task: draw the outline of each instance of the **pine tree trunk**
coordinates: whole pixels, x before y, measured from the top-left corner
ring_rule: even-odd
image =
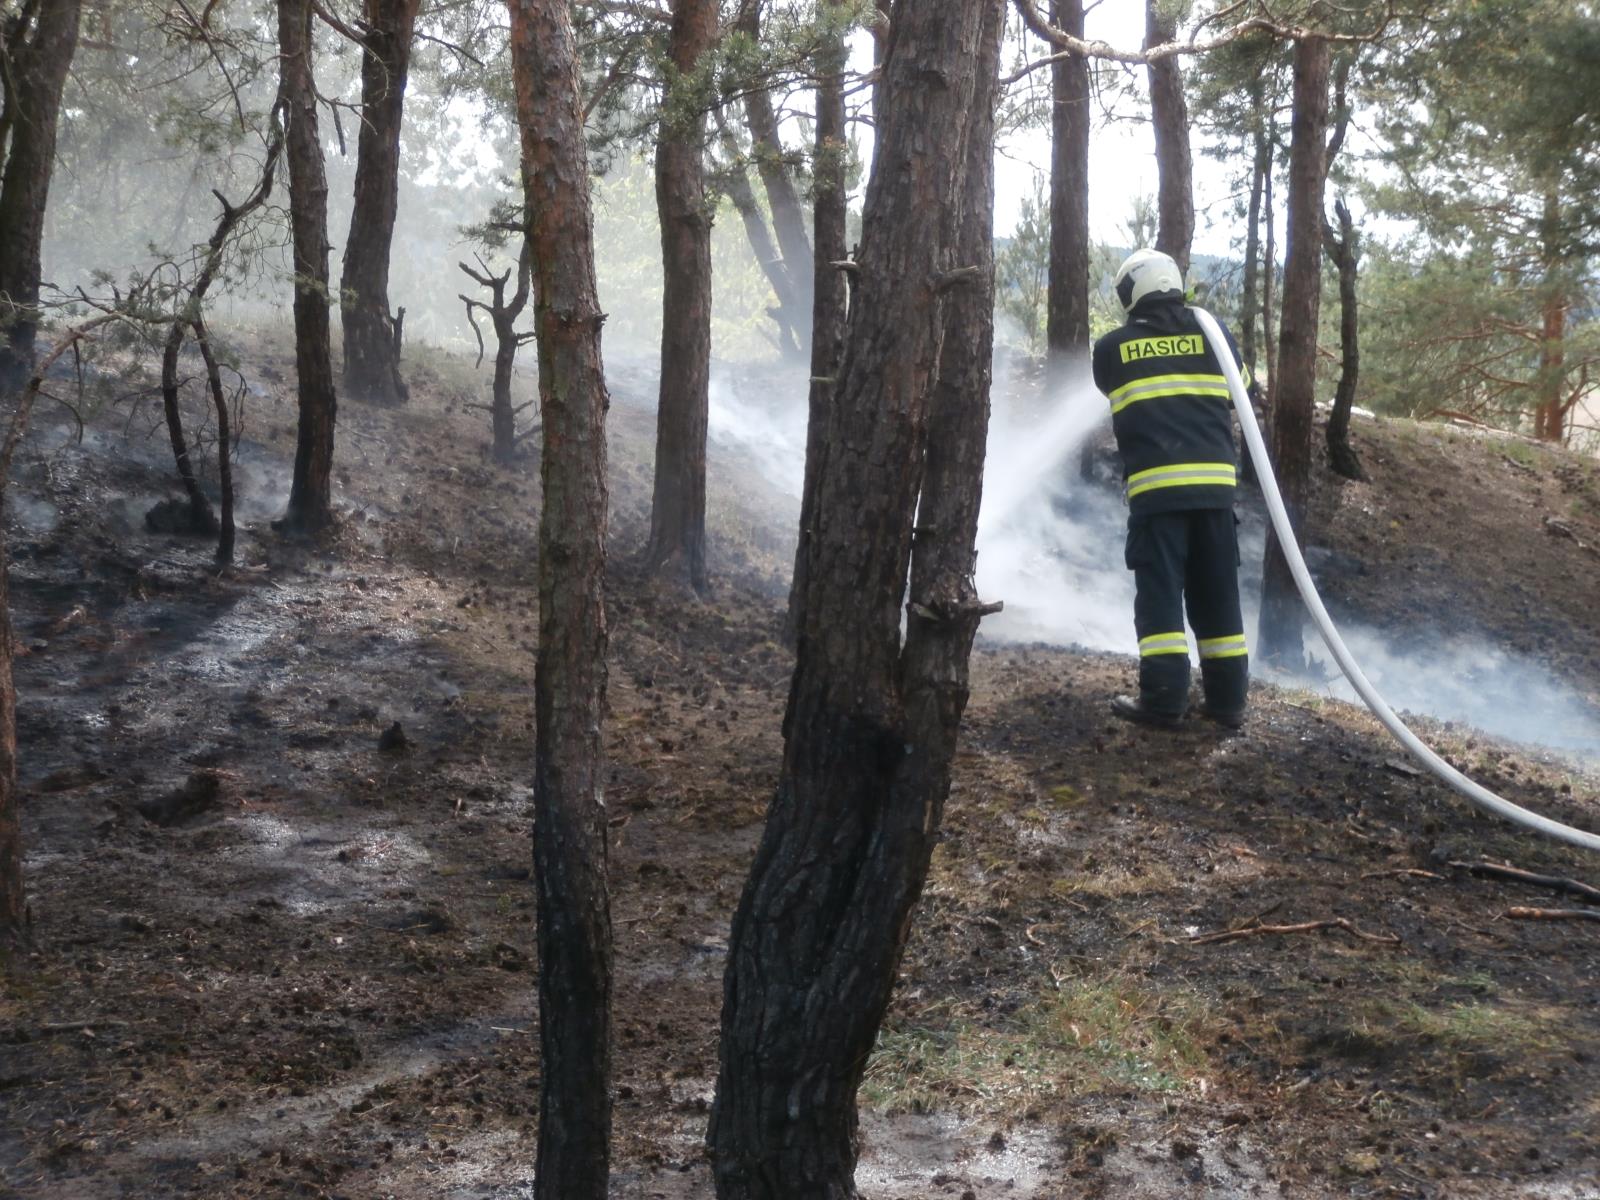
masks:
[[[1351,444],[1349,434],[1351,415],[1358,386],[1360,362],[1359,340],[1358,281],[1359,246],[1348,207],[1341,198],[1334,203],[1340,226],[1339,236],[1335,237],[1331,228],[1325,229],[1325,246],[1339,272],[1341,372],[1325,434],[1331,469],[1342,477],[1354,480],[1364,480],[1366,476],[1359,457]]]
[[[708,590],[705,535],[706,456],[712,288],[710,248],[712,216],[704,186],[705,117],[684,89],[673,87],[664,101],[655,168],[664,274],[661,368],[651,532],[645,556],[647,569],[671,576],[702,595]],[[689,76],[716,42],[718,23],[717,0],[673,0],[670,55],[678,73]]]
[[[1273,149],[1269,139],[1267,151],[1267,168],[1263,178],[1263,208],[1265,224],[1264,251],[1261,285],[1262,292],[1261,315],[1262,347],[1266,368],[1266,379],[1262,382],[1261,393],[1268,424],[1269,434],[1278,369],[1277,342],[1273,335],[1273,317],[1277,275],[1276,221],[1273,194]]]
[[[1274,468],[1294,530],[1299,537],[1310,494],[1316,373],[1317,328],[1320,301],[1323,210],[1328,114],[1329,42],[1318,36],[1298,39],[1294,51],[1293,111],[1286,254],[1279,354],[1279,373],[1273,384],[1272,455]],[[1304,610],[1275,533],[1269,530],[1263,581],[1259,654],[1294,670],[1304,664],[1303,631]]]
[[[180,400],[179,360],[186,326],[181,322],[174,322],[164,343],[161,367],[161,386],[164,416],[176,465],[189,505],[190,528],[196,533],[216,531],[216,518],[209,501],[201,488],[193,464],[182,423]]]
[[[287,513],[275,526],[288,533],[314,533],[334,524],[331,495],[336,403],[331,360],[328,289],[327,186],[317,118],[314,76],[311,0],[278,0],[280,63],[279,102],[284,111],[295,279],[294,307],[299,413],[297,448]]]
[[[1558,278],[1561,207],[1559,196],[1554,189],[1548,189],[1544,196],[1542,240],[1546,267],[1546,277],[1541,307],[1542,333],[1535,419],[1535,436],[1544,441],[1561,442],[1565,440],[1566,410],[1563,400],[1565,369],[1565,340],[1568,300]]]
[[[820,474],[796,670],[785,720],[785,755],[777,794],[734,922],[725,984],[719,1082],[708,1138],[720,1200],[854,1200],[856,1092],[884,1013],[937,835],[966,687],[966,657],[980,614],[970,584],[986,416],[987,331],[992,307],[992,122],[1002,0],[901,0],[883,78],[877,159],[865,202],[860,271]],[[910,573],[911,603],[903,649],[899,622]],[[956,265],[978,268],[961,284],[941,274]]]
[[[770,92],[756,87],[744,97],[746,124],[752,139],[752,154],[766,194],[783,266],[791,281],[798,312],[808,312],[812,304],[812,249],[805,230],[804,211],[786,157]],[[761,37],[761,0],[748,0],[735,27],[759,46]]]
[[[1264,129],[1255,134],[1255,153],[1252,165],[1250,190],[1248,202],[1244,259],[1241,284],[1240,349],[1244,363],[1254,372],[1257,353],[1257,318],[1260,311],[1261,275],[1261,240],[1260,231],[1264,181],[1269,168],[1268,143]],[[1260,88],[1252,88],[1252,96],[1258,95]]]
[[[81,0],[51,0],[41,6],[32,35],[6,47],[8,79],[4,109],[10,126],[10,145],[0,136],[4,178],[0,182],[0,336],[0,396],[21,388],[33,365],[41,282],[43,231],[53,170],[62,93],[78,42]]]
[[[216,416],[219,494],[218,539],[215,558],[218,563],[231,563],[235,551],[236,533],[231,455],[232,451],[230,414],[218,364],[211,346],[208,330],[202,318],[196,317],[192,326],[205,367]]]
[[[777,248],[750,183],[735,140],[725,133],[724,148],[731,164],[725,175],[724,186],[740,217],[753,253],[777,299],[777,306],[767,310],[778,327],[778,346],[786,358],[796,358],[801,354],[804,335],[800,323],[800,310],[789,273]]]
[[[607,518],[605,418],[608,406],[601,356],[602,315],[597,299],[587,161],[577,52],[567,0],[510,0],[512,52],[532,268],[544,443],[539,564],[539,654],[535,680],[536,736],[534,868],[537,882],[541,1051],[539,1144],[535,1194],[538,1200],[606,1200],[609,1170],[612,959],[601,736],[606,682],[606,629],[603,596]]]
[[[1151,114],[1158,174],[1158,230],[1155,248],[1172,256],[1187,279],[1195,224],[1192,185],[1192,160],[1189,139],[1188,116],[1179,57],[1171,56],[1148,65]],[[1160,0],[1146,0],[1146,49],[1176,40],[1176,16],[1164,12]]]
[[[395,338],[388,291],[391,248],[397,213],[401,131],[409,63],[420,0],[364,0],[365,33],[362,44],[362,106],[352,213],[342,272],[343,386],[347,397],[385,405],[399,405],[409,397],[399,370],[399,347]]]
[[[508,464],[514,460],[517,444],[515,425],[516,413],[512,389],[516,355],[524,340],[514,327],[526,305],[531,292],[531,246],[525,236],[517,267],[517,289],[509,302],[502,302],[503,284],[495,291],[495,307],[492,316],[496,337],[496,352],[491,401],[492,453],[497,462]]]
[[[1260,298],[1262,283],[1260,226],[1265,179],[1270,167],[1269,143],[1263,126],[1255,133],[1255,148],[1247,213],[1245,256],[1243,267],[1240,325],[1240,356],[1252,374],[1256,371],[1257,353],[1257,315],[1261,308]],[[1247,452],[1240,452],[1240,479],[1253,485],[1257,482],[1254,460]],[[1251,89],[1254,110],[1263,122],[1271,117],[1263,111],[1261,88],[1258,82]]]
[[[1086,372],[1090,347],[1089,289],[1090,250],[1089,215],[1090,74],[1087,59],[1072,56],[1052,64],[1052,131],[1050,185],[1050,238],[1047,301],[1046,344],[1052,368],[1059,369],[1065,364]],[[1083,0],[1057,0],[1051,13],[1054,26],[1073,36],[1083,38],[1085,21]]]
[[[1089,295],[1090,248],[1089,215],[1090,70],[1087,59],[1075,56],[1053,63],[1051,71],[1052,102],[1050,192],[1050,237],[1046,291],[1046,349],[1047,377],[1051,394],[1058,397],[1088,376],[1091,341]],[[1053,25],[1074,37],[1084,37],[1085,17],[1083,0],[1055,0],[1051,12]],[[1094,477],[1095,439],[1087,438],[1080,450],[1079,474],[1085,481]]]
[[[832,265],[847,258],[847,199],[845,169],[848,147],[844,90],[847,50],[842,31],[834,31],[819,51],[813,183],[814,203],[814,276],[807,434],[799,534],[789,600],[786,631],[791,645],[799,633],[806,587],[806,565],[821,457],[827,442],[831,402],[842,351],[848,312],[848,287],[843,270]],[[846,8],[850,0],[825,0],[836,16]]]

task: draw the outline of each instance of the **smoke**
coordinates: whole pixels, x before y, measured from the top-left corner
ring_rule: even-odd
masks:
[[[1002,361],[997,367],[978,543],[977,585],[982,600],[1004,600],[1005,611],[984,621],[980,637],[991,642],[1054,645],[1129,654],[1129,684],[1134,680],[1133,580],[1123,558],[1127,514],[1117,487],[1105,467],[1093,481],[1082,480],[1078,454],[1086,439],[1104,434],[1109,415],[1105,400],[1084,377],[1045,387]],[[1576,691],[1551,678],[1547,667],[1479,637],[1462,634],[1441,638],[1436,628],[1378,629],[1357,620],[1340,622],[1340,630],[1368,677],[1396,710],[1467,724],[1501,738],[1600,757],[1600,713]],[[721,366],[713,374],[709,434],[714,448],[737,451],[764,483],[798,504],[803,474],[805,419],[803,376],[776,381],[765,372],[749,376]],[[1247,640],[1256,646],[1265,520],[1258,504],[1241,504],[1241,584]],[[1304,634],[1310,663],[1306,674],[1256,671],[1260,679],[1359,704],[1310,624]]]

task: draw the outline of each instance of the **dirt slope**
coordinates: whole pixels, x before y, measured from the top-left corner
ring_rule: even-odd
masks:
[[[528,842],[536,472],[489,468],[471,373],[447,359],[417,370],[410,410],[341,414],[342,531],[325,545],[286,546],[264,529],[288,459],[292,413],[282,349],[247,347],[248,374],[270,386],[254,403],[243,474],[253,496],[238,569],[217,575],[203,546],[144,533],[141,511],[169,486],[160,443],[120,405],[101,414],[81,448],[48,422],[23,457],[13,546],[28,863],[40,951],[0,991],[0,1194],[65,1198],[185,1196],[510,1197],[530,1194],[537,1080]],[[1046,647],[983,647],[946,833],[866,1093],[862,1187],[871,1197],[1595,1196],[1599,932],[1593,923],[1515,921],[1510,906],[1579,907],[1576,898],[1477,877],[1451,863],[1494,859],[1600,883],[1594,863],[1483,820],[1408,767],[1366,715],[1304,693],[1264,691],[1246,733],[1227,739],[1197,721],[1166,738],[1109,723],[1103,705],[1131,677],[1132,660]],[[644,538],[652,431],[649,369],[624,362],[613,369],[614,545],[609,793],[618,967],[616,1197],[709,1196],[699,1143],[712,1084],[725,933],[774,779],[790,659],[779,643],[785,508],[724,453],[716,483],[715,603],[691,608],[650,588],[628,565]],[[1560,675],[1582,694],[1600,691],[1594,627],[1600,516],[1593,463],[1390,422],[1356,429],[1375,483],[1324,486],[1318,516],[1334,600],[1374,621],[1424,609],[1556,655]],[[1545,813],[1600,828],[1600,785],[1585,768],[1459,729],[1430,729],[1450,758]],[[1335,921],[1318,933],[1266,928]],[[396,721],[405,745],[378,748]]]

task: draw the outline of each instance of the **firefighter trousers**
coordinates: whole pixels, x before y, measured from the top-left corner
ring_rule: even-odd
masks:
[[[1205,703],[1214,713],[1243,713],[1248,689],[1248,662],[1239,597],[1237,523],[1231,508],[1205,508],[1130,516],[1125,561],[1136,577],[1135,624],[1140,646],[1140,698],[1144,707],[1159,714],[1180,715],[1187,709],[1190,673],[1189,645],[1184,622],[1185,609],[1197,639]]]

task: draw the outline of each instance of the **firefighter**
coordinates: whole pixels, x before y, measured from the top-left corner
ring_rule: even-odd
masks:
[[[1116,695],[1110,707],[1117,717],[1147,725],[1176,728],[1189,707],[1190,649],[1184,614],[1197,637],[1204,699],[1201,714],[1226,727],[1240,728],[1246,713],[1248,663],[1239,598],[1237,526],[1233,508],[1238,469],[1229,392],[1219,364],[1186,301],[1182,273],[1170,255],[1144,248],[1130,255],[1116,272],[1115,290],[1127,323],[1096,341],[1093,352],[1093,381],[1110,402],[1114,434],[1123,462],[1129,517],[1125,559],[1136,580],[1134,619],[1140,654],[1138,696]],[[1238,348],[1225,330],[1231,352],[1239,360]]]

